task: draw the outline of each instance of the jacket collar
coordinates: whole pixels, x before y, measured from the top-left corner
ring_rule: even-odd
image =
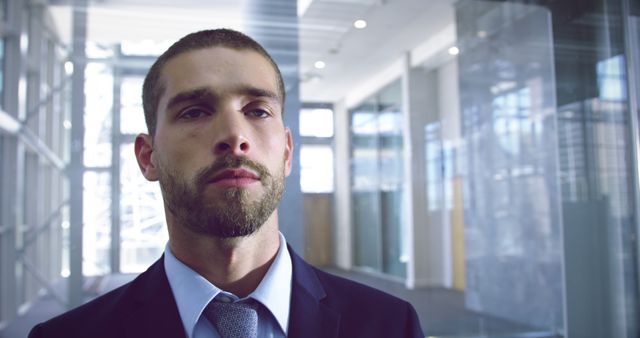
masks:
[[[323,301],[327,296],[317,275],[314,268],[307,263],[294,252],[292,248],[288,246],[292,261],[293,273],[290,314],[288,336],[293,338],[298,337],[323,337],[336,337],[338,333],[338,329],[340,318],[340,314],[325,305]]]
[[[126,329],[126,337],[167,337],[186,338],[186,334],[179,315],[176,303],[169,285],[163,263],[164,255],[148,269],[133,281],[128,291],[134,298],[131,314],[125,318],[123,325]],[[340,318],[340,314],[327,306],[322,302],[327,296],[314,268],[307,263],[288,246],[292,262],[293,275],[292,282],[288,336],[292,338],[300,337],[313,338],[337,337]]]
[[[186,334],[179,315],[175,301],[166,276],[163,262],[164,256],[159,259],[150,268],[133,281],[128,291],[134,298],[131,314],[125,318],[126,337],[169,337],[186,338]]]

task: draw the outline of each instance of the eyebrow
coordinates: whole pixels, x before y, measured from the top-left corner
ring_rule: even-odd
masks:
[[[171,109],[173,107],[181,103],[190,101],[199,100],[204,100],[212,98],[215,98],[215,96],[209,89],[205,88],[197,88],[192,90],[181,92],[175,95],[169,100],[167,104],[167,108]]]
[[[178,93],[169,100],[166,107],[169,109],[184,102],[194,101],[213,100],[217,99],[219,96],[207,87],[203,87]],[[269,99],[280,103],[280,96],[273,91],[267,90],[252,86],[241,86],[233,90],[233,92],[248,96]]]
[[[265,98],[277,101],[279,102],[281,98],[279,97],[281,96],[272,91],[259,88],[251,86],[243,86],[239,88],[238,87],[237,92],[238,92],[245,95],[254,97]]]

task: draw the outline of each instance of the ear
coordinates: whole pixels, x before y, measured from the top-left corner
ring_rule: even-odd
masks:
[[[141,171],[143,175],[147,180],[152,181],[158,181],[157,169],[154,158],[153,153],[153,146],[152,142],[153,140],[151,136],[146,134],[139,134],[135,140],[135,155]]]
[[[293,145],[292,140],[291,130],[287,127],[285,129],[285,135],[286,139],[285,144],[285,176],[289,176],[291,172],[292,164]]]

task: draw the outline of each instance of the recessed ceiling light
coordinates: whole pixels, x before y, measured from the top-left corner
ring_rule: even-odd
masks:
[[[355,28],[359,29],[363,29],[368,26],[366,21],[362,19],[355,20],[353,24]]]
[[[326,66],[325,62],[321,61],[317,61],[314,63],[314,67],[317,69],[324,69]]]
[[[448,49],[448,53],[451,55],[458,55],[460,51],[458,47],[454,46]]]

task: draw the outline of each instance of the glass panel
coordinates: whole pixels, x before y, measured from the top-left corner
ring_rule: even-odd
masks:
[[[370,268],[375,271],[403,278],[406,274],[407,253],[405,251],[409,230],[403,215],[403,183],[404,185],[401,101],[401,81],[395,81],[358,107],[351,111],[351,121],[353,184],[352,190],[355,262],[357,266]]]
[[[121,245],[121,271],[126,273],[141,272],[147,269],[162,253],[168,240],[168,235],[165,225],[163,202],[158,182],[148,182],[142,175],[134,155],[133,144],[123,144],[120,149],[121,159]]]
[[[401,235],[409,233],[403,217],[403,186],[404,182],[403,161],[401,82],[395,81],[380,92],[378,109],[379,155],[380,180],[379,185],[380,190],[383,260],[382,272],[399,277],[405,277],[407,256],[404,250],[407,239]]]
[[[85,74],[86,78],[85,87],[86,102],[85,105],[85,139],[84,164],[89,167],[106,167],[111,165],[111,110],[113,99],[113,77],[111,68],[103,64],[93,63],[89,63],[86,68]]]
[[[300,149],[300,164],[301,170],[300,174],[301,180],[301,189],[303,193],[328,193],[333,192],[334,187],[333,166],[333,150],[331,145],[307,145],[303,144]]]
[[[480,317],[475,320],[496,325],[482,333],[498,335],[516,332],[547,332],[550,336],[563,328],[563,264],[559,198],[557,194],[556,127],[552,112],[555,108],[553,44],[550,12],[540,6],[483,2],[466,2],[457,9],[458,39],[462,52],[458,58],[460,82],[462,137],[466,142],[466,153],[463,192],[471,203],[464,206],[465,263],[466,275],[465,304],[468,309],[500,319],[502,323]],[[479,38],[478,30],[492,33]]]
[[[423,73],[437,88],[424,86],[424,92],[436,98],[437,120],[424,123],[425,173],[428,211],[442,214],[437,221],[450,230],[451,261],[435,262],[450,269],[452,296],[462,302],[461,316],[439,321],[420,313],[426,336],[455,336],[634,337],[638,335],[638,230],[635,203],[637,167],[630,108],[636,93],[630,93],[628,69],[630,59],[638,60],[636,16],[629,18],[632,46],[625,45],[621,0],[597,0],[578,6],[563,2],[542,6],[514,1],[458,1],[454,7],[458,55],[443,59],[442,53],[421,65],[431,71]],[[434,270],[434,262],[428,257],[419,257],[415,264]],[[415,108],[414,114],[431,114],[428,109]],[[425,243],[437,243],[431,238],[425,238]],[[421,92],[413,86],[408,93]]]
[[[354,263],[357,267],[372,269],[377,272],[382,270],[382,249],[380,209],[379,174],[379,158],[378,147],[379,141],[377,133],[378,128],[376,107],[373,98],[351,111],[351,128],[352,152],[351,156],[352,166],[352,209],[354,232]]]
[[[84,187],[83,204],[83,272],[84,276],[102,275],[110,272],[109,258],[111,225],[111,215],[110,174],[89,171],[84,174],[83,187]]]

